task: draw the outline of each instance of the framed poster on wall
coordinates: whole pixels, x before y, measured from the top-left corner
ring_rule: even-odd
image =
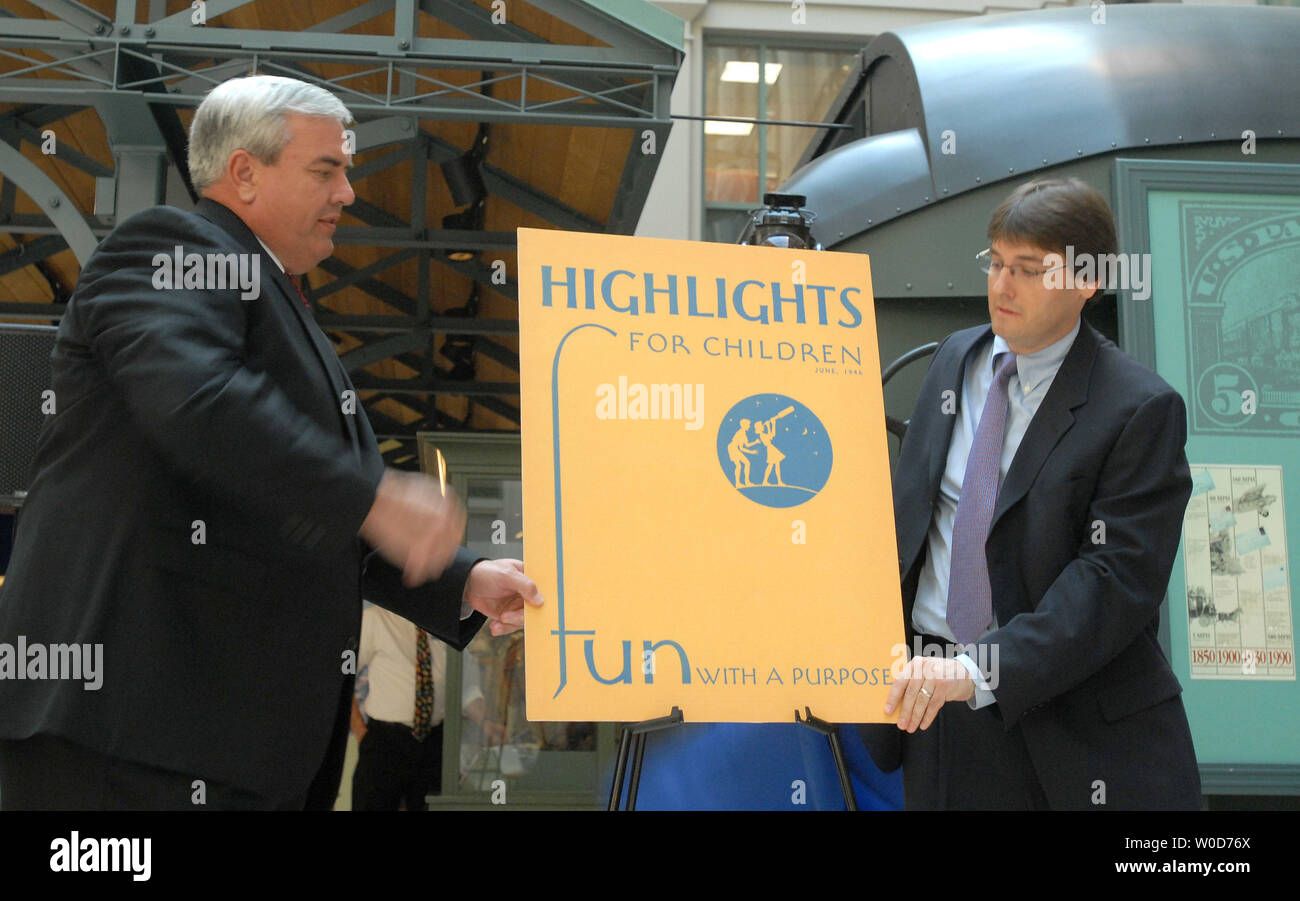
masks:
[[[1180,550],[1171,578],[1163,622],[1168,624],[1167,652],[1181,681],[1206,794],[1300,794],[1300,687],[1297,683],[1294,630],[1300,506],[1300,165],[1117,159],[1113,179],[1122,251],[1149,255],[1150,291],[1119,290],[1120,334],[1125,350],[1160,373],[1187,401],[1187,454],[1194,480]]]

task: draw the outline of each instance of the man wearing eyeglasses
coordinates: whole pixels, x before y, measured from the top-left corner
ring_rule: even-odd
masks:
[[[868,746],[883,770],[902,765],[908,809],[1139,809],[1200,807],[1200,778],[1178,683],[1157,641],[1159,609],[1174,559],[1191,486],[1185,448],[1185,403],[1165,381],[1121,351],[1080,318],[1100,286],[1057,271],[1070,250],[1076,263],[1116,252],[1115,226],[1104,197],[1074,178],[1037,180],[1017,188],[994,212],[987,232],[991,246],[976,258],[988,278],[989,325],[960,331],[946,338],[935,353],[900,452],[894,495],[909,659],[895,678],[885,711],[898,714],[897,727],[863,727]]]

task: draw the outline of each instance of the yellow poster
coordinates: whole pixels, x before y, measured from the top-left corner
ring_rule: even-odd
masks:
[[[527,717],[537,721],[641,721],[680,708],[687,722],[791,722],[797,709],[836,722],[880,722],[903,630],[882,395],[868,258],[862,255],[519,229],[519,264],[522,466],[526,569],[548,600],[527,618]]]

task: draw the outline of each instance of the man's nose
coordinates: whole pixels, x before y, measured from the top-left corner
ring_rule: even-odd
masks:
[[[335,193],[337,202],[344,206],[352,205],[356,198],[355,192],[345,172],[340,174],[341,184]]]
[[[993,284],[994,290],[1003,295],[1008,296],[1014,295],[1015,282],[1011,275],[1011,268],[1005,265],[995,278]]]

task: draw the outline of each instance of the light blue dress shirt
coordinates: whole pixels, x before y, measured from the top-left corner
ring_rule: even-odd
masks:
[[[942,637],[956,645],[954,635],[946,620],[953,526],[969,453],[986,398],[995,376],[997,356],[1010,351],[1004,339],[996,335],[974,358],[965,370],[961,396],[933,517],[928,534],[928,553],[919,577],[911,624],[917,632]],[[1036,352],[1017,356],[1016,371],[1008,382],[1008,415],[999,472],[999,484],[1005,478],[1030,422],[1047,393],[1080,328],[1078,320],[1072,330],[1058,341]],[[974,661],[964,654],[957,657],[966,666],[977,686],[975,697],[967,703],[975,710],[995,702],[995,697],[983,679]],[[985,634],[999,627],[995,617]]]

